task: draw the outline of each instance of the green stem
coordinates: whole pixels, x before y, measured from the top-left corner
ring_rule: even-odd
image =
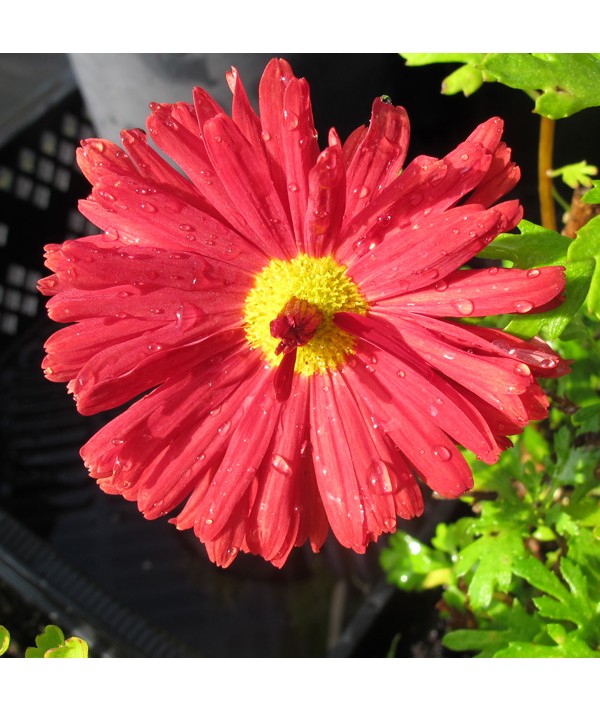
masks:
[[[552,169],[554,136],[555,121],[544,116],[541,116],[538,158],[538,186],[540,202],[541,220],[543,227],[556,231],[557,223],[553,195],[553,183],[549,173]]]

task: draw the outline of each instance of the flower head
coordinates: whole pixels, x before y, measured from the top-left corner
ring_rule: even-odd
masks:
[[[526,342],[500,331],[465,323],[463,318],[550,308],[565,287],[562,267],[532,269],[462,269],[496,235],[515,226],[523,214],[517,200],[498,202],[520,179],[501,136],[503,123],[497,117],[483,123],[442,160],[420,155],[405,165],[410,128],[405,110],[379,98],[374,101],[369,127],[360,127],[343,143],[332,128],[325,150],[318,149],[307,83],[295,77],[285,60],[271,60],[264,73],[259,90],[260,117],[254,112],[235,69],[227,77],[233,96],[231,118],[201,88],[194,91],[193,104],[152,104],[147,126],[152,140],[181,167],[185,177],[161,158],[140,129],[122,132],[124,150],[105,140],[85,140],[77,160],[94,188],[80,208],[102,233],[47,247],[47,265],[53,273],[39,282],[52,319],[71,324],[54,334],[46,343],[45,373],[50,380],[67,381],[82,414],[93,414],[139,398],[82,447],[83,460],[103,490],[136,501],[141,512],[150,519],[178,510],[171,520],[180,529],[193,528],[217,565],[228,566],[240,551],[252,552],[281,567],[294,547],[308,541],[318,551],[330,528],[342,545],[362,553],[370,541],[395,530],[397,518],[419,516],[424,506],[415,475],[442,496],[457,497],[473,486],[471,472],[457,444],[492,464],[529,420],[546,417],[548,402],[535,378],[561,375],[567,367],[540,339]]]

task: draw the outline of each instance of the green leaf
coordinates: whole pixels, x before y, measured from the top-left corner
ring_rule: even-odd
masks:
[[[507,592],[512,578],[514,562],[525,553],[521,536],[518,531],[506,528],[495,534],[484,535],[462,550],[455,567],[457,576],[466,575],[474,569],[471,580],[468,584],[468,593],[471,605],[476,610],[481,610],[486,608],[490,605],[493,593],[497,590]]]
[[[47,625],[45,629],[44,633],[36,636],[35,641],[36,646],[27,648],[25,654],[26,658],[63,658],[88,657],[88,646],[86,642],[76,637],[71,637],[65,641],[64,635],[61,629],[55,625]]]
[[[600,181],[592,181],[593,187],[582,196],[582,201],[589,204],[596,204],[600,203]]]
[[[588,262],[592,265],[592,271],[591,282],[586,302],[589,309],[596,319],[600,319],[600,215],[595,217],[591,220],[579,230],[568,251],[568,259],[573,262],[584,260]]]
[[[44,657],[49,658],[88,658],[89,654],[88,645],[86,641],[77,637],[71,637],[66,640],[65,641],[64,645],[53,649],[49,649],[45,654]]]
[[[535,104],[535,112],[553,119],[560,119],[571,115],[583,109],[600,105],[600,60],[598,55],[581,53],[575,54],[527,54],[488,54],[483,63],[485,70],[498,81],[510,87],[537,93]]]
[[[525,91],[535,102],[535,112],[553,119],[564,118],[586,108],[600,106],[600,55],[580,53],[499,53],[482,54],[470,53],[456,54],[431,53],[427,54],[403,54],[408,66],[420,66],[433,63],[463,63],[468,71],[457,70],[442,83],[446,93],[473,93],[483,81],[499,82],[513,88]]]
[[[4,626],[0,625],[0,656],[2,656],[7,650],[9,646],[10,642],[10,634],[8,630]]]
[[[521,220],[518,226],[520,234],[503,233],[496,237],[493,242],[480,252],[478,256],[489,259],[507,260],[513,263],[515,267],[522,269],[529,269],[534,267],[564,264],[567,260],[567,252],[574,241],[565,236],[525,220]]]
[[[537,616],[528,615],[516,598],[511,605],[499,605],[496,611],[489,620],[481,619],[480,624],[489,625],[488,629],[483,628],[474,630],[467,629],[450,631],[443,637],[443,645],[454,651],[479,651],[478,657],[490,657],[497,656],[499,651],[505,648],[516,640],[530,642],[543,633],[543,624]]]
[[[561,177],[564,183],[574,190],[579,187],[592,187],[592,181],[590,176],[597,175],[599,169],[595,166],[586,164],[588,162],[584,160],[575,164],[570,164],[549,172],[550,177]]]
[[[461,67],[447,77],[442,84],[442,93],[446,95],[453,95],[461,92],[467,97],[474,93],[484,83],[484,78],[481,70],[469,65]]]

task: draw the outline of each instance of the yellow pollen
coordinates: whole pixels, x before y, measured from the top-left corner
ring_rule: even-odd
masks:
[[[352,279],[346,275],[346,268],[330,257],[315,258],[302,254],[289,261],[273,260],[256,276],[254,288],[248,293],[245,304],[245,327],[247,340],[253,348],[260,348],[269,364],[273,366],[279,365],[283,356],[275,352],[281,340],[271,335],[270,324],[280,314],[291,299],[305,301],[317,308],[323,318],[309,342],[296,348],[295,372],[307,376],[337,368],[354,352],[355,338],[333,324],[333,316],[339,312],[352,312],[365,315],[369,306]]]

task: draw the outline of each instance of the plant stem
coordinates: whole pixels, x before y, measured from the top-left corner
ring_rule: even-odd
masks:
[[[553,183],[548,171],[552,170],[554,135],[555,121],[544,116],[541,116],[540,131],[538,158],[538,187],[540,202],[541,217],[542,227],[556,231],[556,216],[553,195]]]

